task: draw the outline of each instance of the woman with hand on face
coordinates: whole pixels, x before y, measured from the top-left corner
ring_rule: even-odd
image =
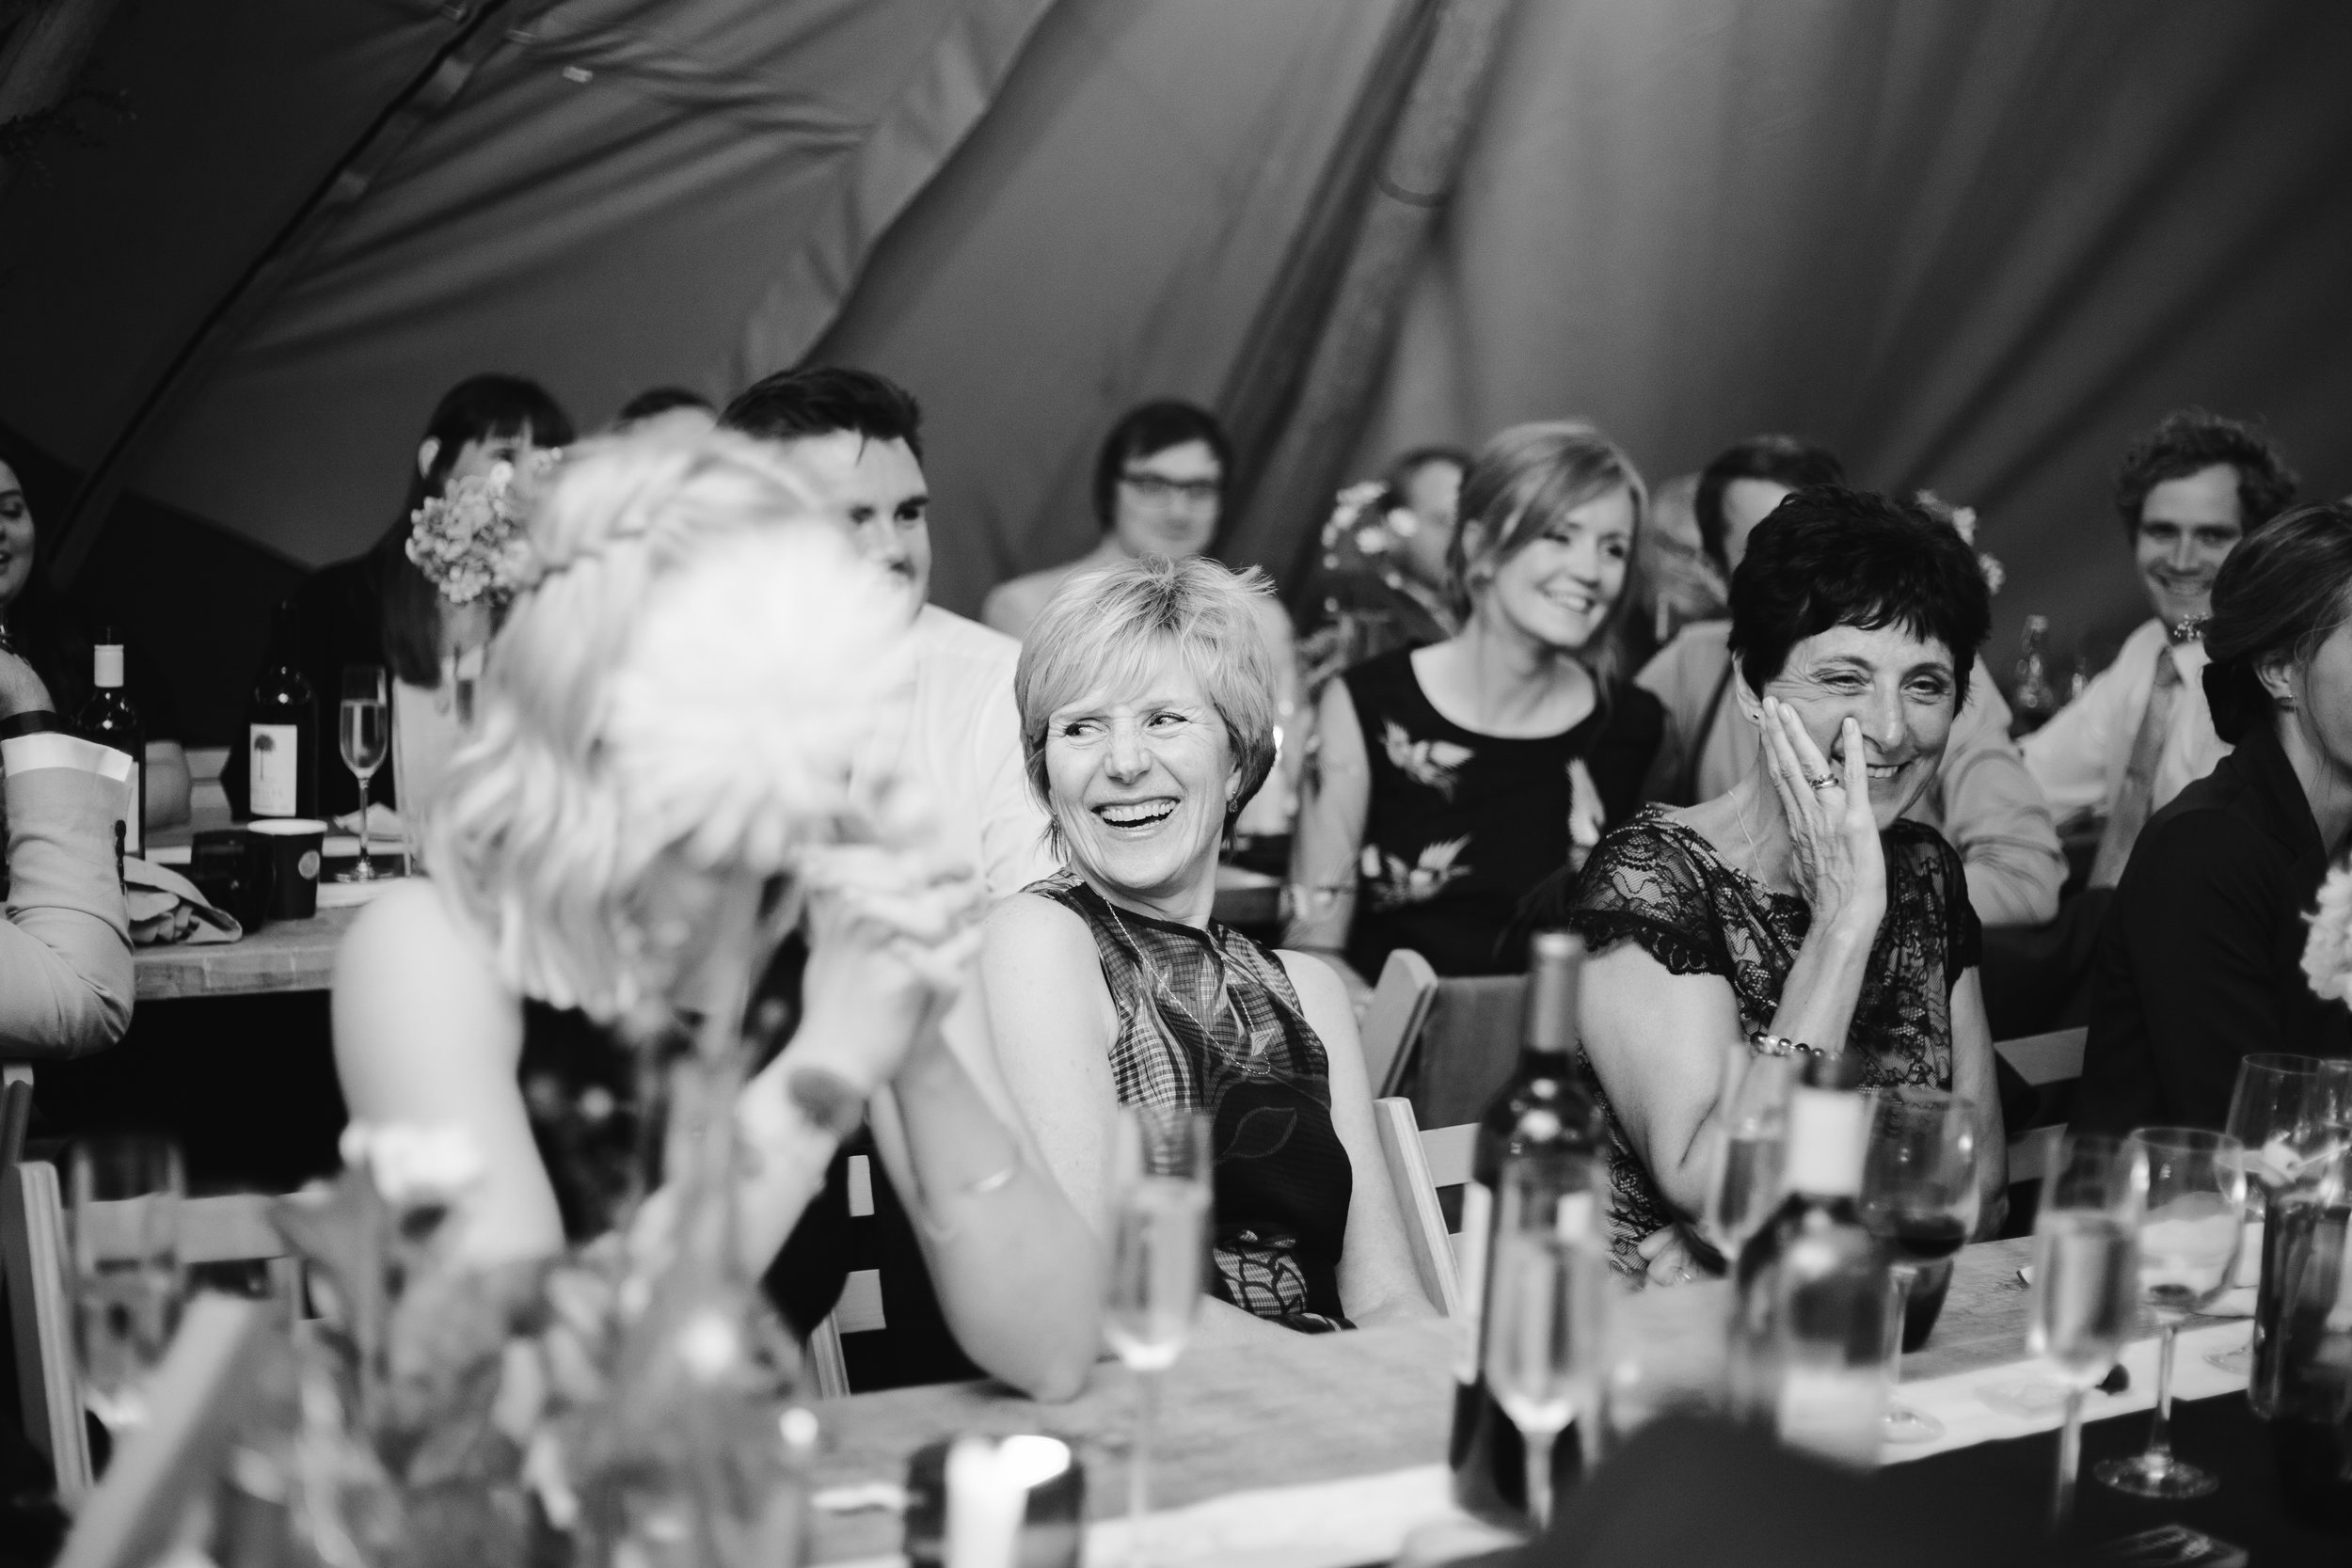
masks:
[[[1031,629],[1015,680],[1030,782],[1045,804],[1069,870],[1000,903],[988,917],[981,973],[1009,1081],[1057,1177],[1101,1235],[1107,1232],[1108,1156],[1120,1106],[1192,1106],[1214,1119],[1214,1298],[1203,1338],[1326,1329],[1427,1313],[1377,1141],[1354,1020],[1339,978],[1314,958],[1268,950],[1212,918],[1218,842],[1274,764],[1274,679],[1262,645],[1248,634],[1263,587],[1205,560],[1150,557],[1068,582]]]
[[[1560,422],[1521,425],[1499,434],[1475,459],[1464,485],[1452,555],[1454,589],[1466,615],[1461,631],[1446,641],[1374,657],[1325,687],[1318,716],[1319,757],[1295,843],[1291,945],[1344,958],[1359,986],[1376,974],[1392,948],[1415,948],[1443,975],[1508,973],[1525,965],[1507,935],[1521,897],[1557,867],[1579,864],[1607,826],[1633,810],[1661,729],[1659,702],[1618,675],[1613,632],[1626,607],[1629,562],[1646,503],[1642,480],[1626,454],[1588,424]]]
[[[878,1215],[888,1194],[915,1220],[903,1246],[881,1233],[882,1286],[894,1333],[938,1323],[977,1367],[1040,1399],[1074,1394],[1098,1349],[1100,1251],[1051,1178],[1003,1090],[985,1018],[967,982],[982,896],[968,868],[942,863],[920,815],[888,782],[853,787],[850,772],[903,657],[904,610],[820,515],[797,479],[748,436],[667,428],[577,447],[532,501],[527,566],[483,674],[477,735],[454,758],[428,826],[433,878],[393,883],[367,908],[340,949],[333,995],[336,1068],[355,1120],[463,1128],[485,1168],[468,1197],[461,1248],[480,1263],[542,1256],[618,1227],[647,1179],[644,1063],[675,1048],[736,983],[712,958],[742,941],[728,898],[751,878],[765,894],[760,940],[774,956],[747,1016],[781,1050],[743,1088],[737,1121],[750,1151],[739,1200],[740,1257],[803,1336],[834,1307],[850,1266],[844,1140],[871,1116]]]
[[[1534,919],[1579,930],[1591,947],[1581,995],[1582,1045],[1612,1117],[1613,1247],[1621,1272],[1667,1283],[1692,1275],[1683,1226],[1701,1210],[1732,1053],[1805,1050],[1859,1056],[1866,1085],[1927,1085],[1963,1094],[1976,1106],[1982,1235],[1995,1231],[2005,1208],[2005,1158],[1993,1057],[1977,973],[1980,937],[1958,853],[1931,830],[1901,816],[1933,780],[1990,618],[1989,595],[1973,555],[1955,533],[1913,504],[1827,485],[1797,490],[1756,528],[1730,585],[1734,697],[1756,738],[1762,766],[1724,794],[1687,808],[1647,807],[1603,840],[1579,880],[1556,879],[1529,902]]]

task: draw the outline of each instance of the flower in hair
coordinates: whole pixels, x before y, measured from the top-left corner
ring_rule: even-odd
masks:
[[[2329,870],[2319,890],[2316,909],[2310,918],[2310,928],[2300,962],[2313,992],[2320,998],[2352,1002],[2352,865],[2341,864]]]
[[[461,606],[485,597],[495,607],[506,604],[525,578],[532,561],[525,522],[534,489],[562,458],[561,450],[540,449],[525,458],[523,467],[501,461],[485,473],[456,480],[420,505],[412,515],[405,553],[448,602]]]
[[[866,824],[875,803],[852,795],[850,765],[903,683],[908,651],[903,596],[831,529],[793,523],[762,528],[702,549],[651,594],[614,680],[605,728],[607,749],[639,857],[674,850],[695,867],[771,874],[794,870],[803,849]]]
[[[1954,506],[1931,490],[1923,489],[1915,493],[1915,499],[1931,515],[1951,527],[1971,549],[1976,549],[1978,514],[1973,507]],[[1997,594],[2006,583],[2006,568],[1997,558],[1987,552],[1977,550],[1976,559],[1990,594]]]

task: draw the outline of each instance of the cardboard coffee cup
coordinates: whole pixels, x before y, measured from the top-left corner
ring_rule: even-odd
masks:
[[[250,823],[249,831],[264,837],[270,847],[271,875],[267,914],[273,920],[310,918],[316,914],[318,881],[327,824],[321,820],[301,818],[262,818]]]
[[[201,831],[194,835],[187,879],[215,906],[231,915],[247,933],[259,928],[267,917],[271,874],[271,840],[243,829]]]

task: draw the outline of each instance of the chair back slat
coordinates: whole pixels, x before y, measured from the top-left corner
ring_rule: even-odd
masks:
[[[70,1511],[77,1507],[92,1486],[91,1461],[83,1419],[72,1341],[66,1231],[56,1167],[44,1162],[20,1162],[0,1175],[0,1253],[4,1253],[8,1303],[22,1418],[27,1437],[51,1464],[59,1502]]]
[[[29,1119],[35,1075],[30,1065],[20,1063],[0,1064],[0,1172],[13,1166],[22,1156]]]
[[[1420,1125],[1439,1129],[1475,1121],[1515,1070],[1522,1043],[1522,1027],[1527,984],[1524,974],[1439,979],[1415,1053],[1413,1107]]]
[[[1367,1081],[1376,1098],[1395,1093],[1395,1085],[1426,1022],[1439,982],[1428,961],[1413,950],[1399,948],[1389,955],[1369,1005],[1359,1023],[1359,1035],[1365,1060]]]
[[[2077,1079],[2082,1075],[2088,1028],[2078,1027],[1996,1042],[1994,1050],[2030,1085],[2039,1087]]]
[[[1464,1307],[1454,1254],[1436,1189],[1450,1183],[1433,1177],[1427,1137],[1419,1131],[1409,1101],[1391,1096],[1375,1101],[1375,1120],[1384,1160],[1404,1215],[1416,1270],[1426,1296],[1445,1316],[1456,1316]],[[1436,1134],[1449,1150],[1454,1141],[1450,1135],[1473,1129],[1441,1129]]]

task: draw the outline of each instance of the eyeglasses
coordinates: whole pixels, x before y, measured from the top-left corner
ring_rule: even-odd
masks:
[[[1221,491],[1221,481],[1213,479],[1177,480],[1149,472],[1125,472],[1120,477],[1120,483],[1131,489],[1139,499],[1155,504],[1166,505],[1179,500],[1194,504],[1204,504],[1217,500]]]

